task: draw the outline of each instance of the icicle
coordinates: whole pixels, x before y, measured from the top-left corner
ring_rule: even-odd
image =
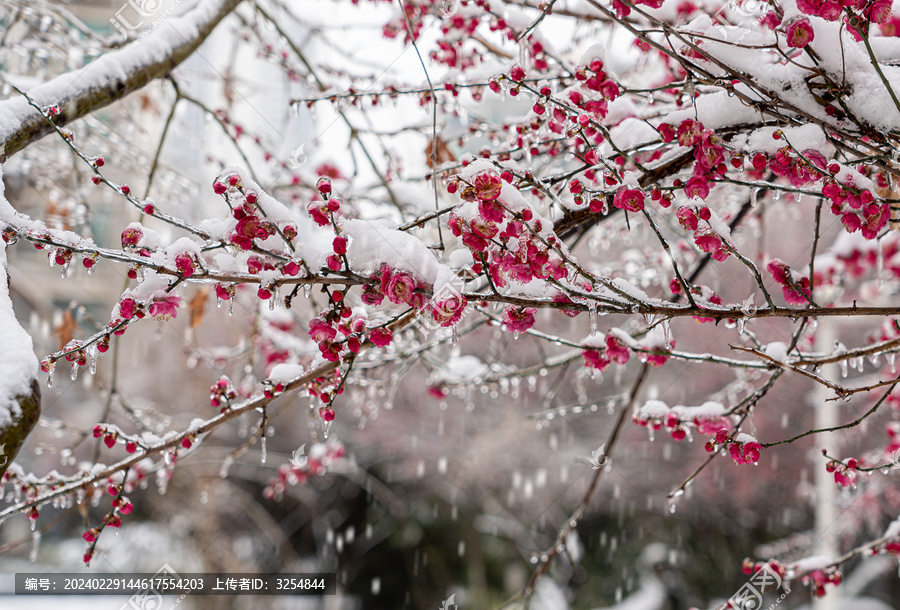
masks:
[[[839,368],[840,366],[841,374],[842,378],[846,378],[848,375],[848,364],[846,360],[844,359],[839,362]]]
[[[758,204],[758,201],[759,189],[752,189],[751,192],[751,197],[750,201],[751,203],[751,207],[755,208]]]
[[[267,458],[267,440],[265,435],[260,436],[260,448],[261,452],[260,457],[260,464],[266,464]]]
[[[458,333],[457,326],[453,325],[451,332],[451,345],[456,346],[458,342]]]
[[[747,318],[739,318],[737,321],[737,327],[740,335],[744,335],[745,325]]]
[[[590,321],[590,335],[594,337],[597,333],[598,320],[597,311],[597,304],[595,300],[589,299],[587,304],[589,313]]]
[[[74,361],[72,367],[71,374],[70,376],[72,381],[75,381],[77,378],[79,367],[77,361]]]
[[[773,193],[773,199],[776,201],[780,200],[782,193],[783,192],[779,189],[775,189]]]
[[[672,497],[668,497],[667,500],[668,508],[668,512],[671,514],[675,514],[677,507],[675,499]]]
[[[37,561],[38,555],[41,539],[41,532],[39,531],[33,530],[32,539],[32,546],[29,555],[29,560],[33,563]]]
[[[96,264],[94,264],[87,268],[87,273],[88,275],[92,275],[94,272],[96,268]]]
[[[276,291],[273,287],[271,295],[268,301],[268,307],[271,312],[275,309],[276,295]]]
[[[66,279],[67,277],[69,267],[69,263],[68,262],[61,266],[60,275],[61,279]]]
[[[326,441],[328,439],[330,431],[332,427],[333,423],[333,421],[323,421],[323,435]]]
[[[886,355],[886,359],[891,369],[891,374],[896,374],[895,362],[896,358],[896,352],[891,352]]]
[[[52,389],[53,383],[53,376],[55,369],[56,365],[56,361],[51,361],[48,366],[48,372],[47,387]]]
[[[664,341],[666,350],[669,351],[672,349],[671,337],[670,324],[670,318],[664,318],[661,323],[663,328],[664,334]]]
[[[222,299],[217,296],[216,300],[217,308],[221,308],[223,301],[223,299]]]
[[[309,284],[304,284],[303,287],[303,293],[305,298],[308,299],[311,297],[311,285]]]
[[[89,371],[91,375],[95,375],[97,368],[98,350],[94,349],[89,349],[88,352],[89,367]]]
[[[515,330],[517,331],[514,331],[514,340],[518,340],[519,336],[519,331]]]

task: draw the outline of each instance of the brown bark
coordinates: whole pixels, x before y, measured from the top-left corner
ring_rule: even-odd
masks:
[[[37,423],[40,415],[41,392],[37,380],[33,379],[31,385],[31,394],[16,397],[22,413],[17,417],[13,417],[12,425],[0,428],[0,479],[4,475],[9,465],[14,459],[24,442],[27,436]]]

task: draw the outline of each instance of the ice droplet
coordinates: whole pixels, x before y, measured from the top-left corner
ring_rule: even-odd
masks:
[[[676,502],[674,498],[668,498],[667,500],[668,508],[668,512],[671,514],[675,514],[677,507],[677,506]]]
[[[77,361],[73,362],[73,363],[70,376],[72,381],[75,381],[77,378],[79,366],[77,362]]]

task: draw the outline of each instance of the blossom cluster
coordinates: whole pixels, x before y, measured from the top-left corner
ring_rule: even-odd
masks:
[[[793,305],[803,305],[808,303],[811,297],[809,277],[804,276],[795,278],[794,273],[787,264],[777,258],[770,260],[767,266],[768,271],[779,285],[781,285],[783,294],[786,302]]]
[[[725,410],[720,403],[708,402],[698,407],[690,407],[680,406],[670,407],[661,401],[657,400],[650,400],[633,416],[633,423],[657,432],[664,428],[674,440],[679,441],[689,437],[691,427],[703,435],[714,435],[719,443],[724,443],[730,438],[728,434],[729,426],[727,419],[720,414]],[[712,450],[708,442],[707,451]]]
[[[710,183],[727,172],[725,149],[721,141],[713,130],[705,128],[701,122],[690,119],[686,119],[678,125],[677,130],[665,122],[657,128],[664,143],[676,141],[680,146],[693,147],[694,164],[691,177],[682,185],[680,180],[675,180],[675,186],[679,187],[683,186],[685,195],[692,198],[706,199],[710,192]],[[743,158],[737,155],[730,160],[733,166],[743,165]]]
[[[334,440],[323,443],[316,443],[311,446],[308,456],[300,456],[290,464],[280,466],[276,477],[269,481],[263,492],[263,497],[269,500],[280,500],[288,487],[300,485],[306,483],[311,477],[322,476],[327,472],[328,467],[345,456],[345,448],[341,442]]]
[[[218,177],[213,184],[213,189],[215,193],[224,197],[232,211],[233,227],[228,238],[229,243],[243,250],[249,250],[253,248],[257,240],[264,241],[270,237],[279,234],[290,244],[297,236],[297,227],[291,222],[276,223],[268,217],[260,202],[260,195],[256,191],[244,188],[241,177],[236,173],[227,173]]]
[[[389,328],[382,326],[368,328],[366,312],[360,308],[352,309],[342,304],[344,295],[341,291],[333,291],[331,295],[333,307],[324,316],[311,319],[309,323],[309,337],[317,343],[322,357],[329,361],[338,362],[345,353],[358,354],[364,342],[367,338],[379,347],[387,346],[393,337]]]
[[[867,239],[875,239],[880,231],[885,227],[890,219],[890,205],[885,203],[878,203],[870,190],[858,188],[849,176],[843,181],[838,180],[838,175],[842,168],[836,164],[830,164],[828,170],[836,176],[825,181],[822,190],[822,195],[831,201],[831,211],[840,218],[846,230],[851,233],[858,231]]]
[[[790,146],[786,145],[775,152],[771,159],[760,153],[754,154],[750,161],[755,171],[762,171],[768,167],[776,176],[786,178],[792,186],[799,188],[822,180],[826,169],[826,159],[821,153],[813,149],[804,149],[801,154],[797,154]],[[774,136],[783,137],[780,132],[775,132]]]
[[[725,238],[714,230],[710,222],[713,214],[709,207],[688,204],[680,206],[675,215],[684,229],[694,232],[694,241],[699,249],[710,254],[714,260],[723,261],[730,255],[726,246]]]
[[[834,475],[835,482],[842,487],[855,487],[857,480],[857,469],[860,467],[856,458],[850,458],[845,461],[835,460],[830,460],[826,465],[826,470]]]
[[[620,365],[627,363],[630,358],[630,352],[621,335],[612,333],[598,337],[599,341],[592,341],[589,343],[599,343],[602,345],[596,347],[590,346],[585,347],[582,351],[582,356],[586,367],[602,371],[606,369],[612,361]]]
[[[817,16],[828,21],[836,21],[842,17],[848,29],[859,42],[864,36],[860,31],[864,32],[868,31],[870,23],[885,24],[891,15],[892,9],[892,0],[828,0],[798,0],[797,6],[804,14]]]

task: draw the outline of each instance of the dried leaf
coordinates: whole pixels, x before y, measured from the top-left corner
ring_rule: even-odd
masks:
[[[438,135],[434,140],[429,141],[425,149],[426,161],[428,167],[433,168],[434,166],[432,162],[432,147],[434,142],[436,142],[436,146],[435,150],[436,160],[438,165],[448,162],[455,161],[456,159],[445,141]]]
[[[235,80],[230,70],[225,70],[223,77],[223,93],[226,103],[226,108],[230,108],[234,105],[235,97],[234,93],[235,89],[234,88]]]
[[[150,95],[145,93],[138,94],[138,99],[140,106],[141,111],[150,113],[160,117],[160,112],[157,105]]]
[[[190,328],[194,329],[202,323],[203,319],[205,305],[209,295],[209,288],[204,287],[198,290],[192,298],[189,304]]]
[[[45,213],[48,219],[56,226],[65,230],[72,230],[72,223],[68,207],[63,203],[59,202],[51,193],[45,208]]]
[[[58,349],[62,350],[75,336],[76,332],[80,330],[71,309],[66,309],[59,325],[54,331],[54,335],[58,335]]]

